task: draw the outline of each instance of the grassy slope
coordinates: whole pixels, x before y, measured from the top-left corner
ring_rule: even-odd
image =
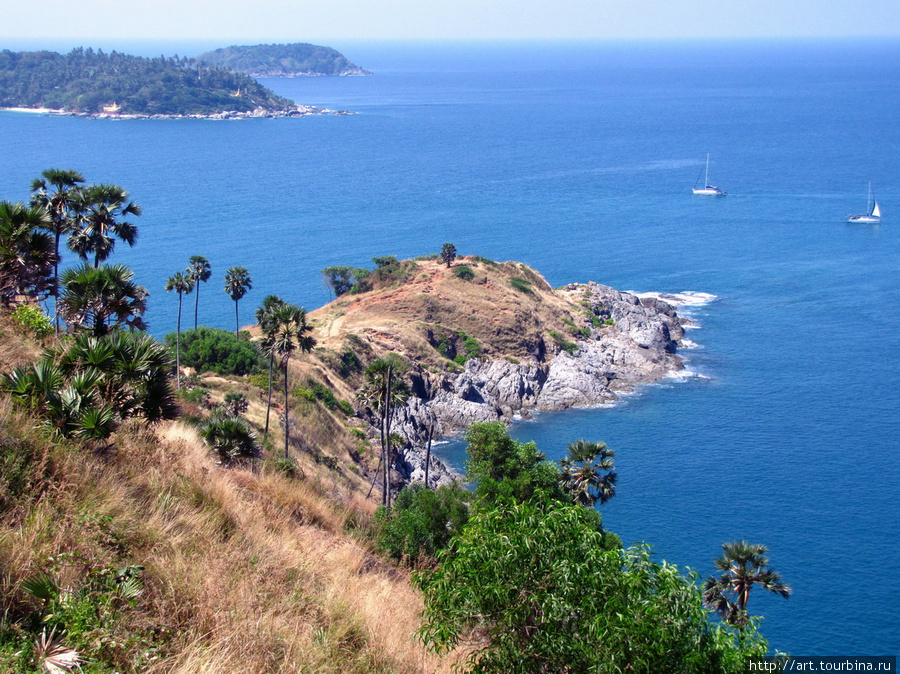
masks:
[[[134,606],[123,606],[112,620],[88,620],[83,629],[73,629],[63,641],[94,658],[84,671],[208,672],[392,672],[447,671],[450,664],[426,653],[414,637],[422,601],[405,574],[374,559],[364,536],[351,534],[353,522],[365,524],[372,506],[358,497],[362,479],[342,478],[312,461],[304,469],[307,477],[295,480],[273,471],[226,470],[216,465],[189,426],[171,422],[151,429],[133,422],[119,432],[116,452],[100,457],[70,445],[50,443],[29,417],[0,398],[0,442],[3,452],[0,504],[0,613],[8,640],[17,635],[16,621],[39,609],[39,603],[22,590],[22,581],[42,570],[57,577],[62,587],[77,591],[101,570],[140,563],[146,588]],[[34,357],[37,349],[13,334],[0,321],[0,351],[9,365]],[[13,668],[12,653],[31,637],[0,645],[0,671],[38,671]]]

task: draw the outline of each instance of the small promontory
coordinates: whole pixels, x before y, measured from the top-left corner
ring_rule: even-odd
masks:
[[[264,44],[248,46],[231,46],[204,53],[196,57],[196,61],[214,67],[224,68],[258,78],[277,77],[332,76],[363,76],[371,73],[355,65],[333,48],[305,43],[293,43],[291,44]]]
[[[553,289],[538,272],[518,262],[497,262],[474,256],[457,258],[451,267],[434,258],[399,261],[393,258],[375,258],[381,265],[355,285],[343,284],[336,300],[310,314],[316,328],[319,361],[333,373],[356,358],[363,363],[393,352],[407,362],[413,395],[396,416],[396,429],[410,442],[405,452],[406,480],[422,479],[423,458],[418,451],[433,426],[436,437],[459,434],[474,421],[507,420],[539,411],[606,404],[640,384],[656,381],[684,368],[676,350],[685,330],[674,306],[658,299],[641,297],[592,282]],[[354,383],[345,380],[348,395],[352,395]],[[329,377],[335,385],[340,375]]]

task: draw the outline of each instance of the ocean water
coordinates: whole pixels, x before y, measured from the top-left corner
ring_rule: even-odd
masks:
[[[250,269],[254,288],[239,305],[244,323],[265,295],[275,293],[311,309],[329,300],[319,271],[333,264],[367,265],[374,255],[412,256],[435,251],[449,240],[464,254],[523,261],[540,270],[553,285],[592,280],[638,292],[710,292],[716,300],[687,310],[696,325],[688,334],[697,347],[683,351],[691,375],[647,387],[615,407],[547,414],[512,430],[556,460],[577,437],[604,441],[617,451],[618,495],[602,508],[605,523],[628,543],[646,540],[660,558],[709,574],[723,542],[743,538],[769,546],[771,563],[795,589],[789,601],[755,590],[749,603],[773,649],[804,655],[891,655],[900,653],[897,585],[889,576],[900,552],[898,417],[900,410],[900,163],[900,42],[881,41],[666,44],[334,44],[351,60],[377,74],[368,78],[266,80],[269,87],[300,102],[355,111],[356,115],[228,122],[173,120],[115,122],[0,113],[0,199],[24,200],[31,180],[48,167],[79,168],[91,182],[121,183],[144,208],[137,247],[119,249],[114,259],[131,265],[152,294],[148,319],[156,336],[174,329],[177,298],[162,291],[165,279],[198,253],[210,258],[214,277],[201,289],[200,323],[231,328],[235,307],[222,290],[224,269],[237,264]],[[885,214],[879,226],[847,224],[845,215],[864,210],[869,180]],[[689,191],[710,152],[710,179],[729,193],[725,199],[696,198]],[[444,445],[449,460],[460,463],[459,445]]]

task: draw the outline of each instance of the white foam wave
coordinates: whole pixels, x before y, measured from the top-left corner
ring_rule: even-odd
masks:
[[[678,349],[691,350],[704,348],[699,344],[698,343],[688,339],[682,339]],[[691,327],[690,325],[685,327]]]
[[[717,300],[718,296],[708,293],[693,291],[684,291],[677,293],[648,292],[642,293],[632,292],[638,297],[652,297],[664,301],[677,307],[697,307],[709,304]]]

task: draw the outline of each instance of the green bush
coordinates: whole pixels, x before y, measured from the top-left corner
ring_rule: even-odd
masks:
[[[181,335],[181,364],[195,369],[199,372],[210,371],[220,375],[238,375],[259,374],[268,372],[268,362],[253,343],[237,338],[231,331],[207,327],[200,327],[195,330],[184,331]],[[165,338],[166,344],[174,350],[176,343],[176,333],[168,333]]]
[[[520,277],[509,277],[509,285],[518,291],[522,292],[526,294],[533,294],[532,283]]]
[[[338,406],[346,415],[351,416],[356,413],[351,403],[345,400],[338,400]]]
[[[54,328],[49,318],[36,306],[21,304],[13,311],[12,316],[19,324],[24,331],[38,339],[42,339],[54,333]]]
[[[419,482],[404,488],[397,496],[392,508],[380,507],[376,513],[376,521],[382,525],[377,540],[378,548],[397,561],[404,560],[412,566],[428,557],[432,557],[440,550],[445,548],[453,535],[460,531],[468,519],[469,511],[468,504],[472,495],[456,484],[442,486],[437,491],[428,489]]]
[[[570,354],[574,354],[578,348],[576,343],[567,341],[564,336],[559,333],[554,331],[550,331],[549,334],[560,348]]]
[[[475,278],[475,274],[473,270],[469,267],[465,265],[461,265],[453,269],[453,274],[458,278],[464,281],[470,281]]]

